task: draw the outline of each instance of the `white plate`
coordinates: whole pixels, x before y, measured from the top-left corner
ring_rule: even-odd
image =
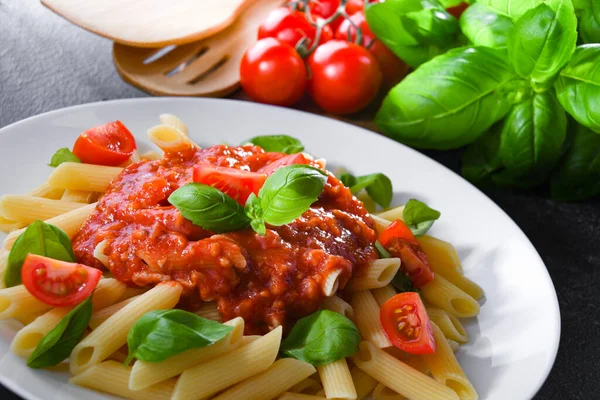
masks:
[[[158,114],[168,112],[179,115],[190,127],[190,136],[202,145],[225,143],[236,144],[256,135],[284,133],[300,138],[309,153],[328,159],[329,165],[344,166],[357,174],[384,172],[392,179],[395,190],[394,204],[401,204],[412,197],[420,199],[442,212],[442,217],[434,226],[432,234],[455,245],[463,262],[465,274],[482,286],[486,294],[480,316],[467,324],[471,342],[458,352],[459,361],[483,400],[518,400],[532,398],[548,375],[556,356],[560,334],[560,318],[556,294],[545,266],[531,243],[513,221],[485,195],[451,171],[413,150],[377,134],[330,119],[288,109],[230,100],[163,98],[148,98],[97,103],[64,109],[31,118],[0,130],[0,193],[26,193],[45,180],[50,171],[47,164],[56,149],[71,145],[83,129],[119,119],[134,133],[142,149],[151,148],[144,132],[158,122]],[[9,353],[9,343],[16,329],[11,320],[0,323],[0,382],[27,399],[101,399],[105,396],[69,385],[67,373],[33,370],[26,368],[25,361]]]

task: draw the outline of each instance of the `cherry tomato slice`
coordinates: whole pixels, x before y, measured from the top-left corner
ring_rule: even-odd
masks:
[[[73,152],[82,162],[92,164],[112,166],[117,166],[127,161],[136,149],[136,143],[134,137],[126,127],[119,121],[114,121],[107,124],[89,129],[81,134],[75,143],[73,148]]]
[[[305,37],[309,39],[308,47],[311,46],[317,32],[316,28],[307,21],[304,13],[297,11],[293,11],[286,7],[280,7],[271,12],[260,26],[258,32],[258,40],[270,37],[275,38],[294,47]],[[333,32],[330,26],[325,26],[322,31],[320,36],[319,43],[323,43],[329,40],[333,37]]]
[[[232,168],[216,166],[211,164],[200,164],[194,167],[193,174],[193,181],[212,186],[220,190],[235,200],[242,205],[245,205],[247,199],[251,193],[258,194],[258,192],[266,180],[266,174],[251,172]]]
[[[396,295],[385,302],[380,311],[380,320],[383,328],[390,342],[396,347],[410,354],[430,354],[435,353],[436,349],[435,339],[434,339],[430,321],[423,304],[418,293],[412,292],[405,292]]]
[[[275,172],[278,169],[289,165],[298,164],[310,164],[310,160],[301,153],[298,153],[285,156],[264,166],[257,171],[260,173],[266,174],[268,176]]]
[[[419,245],[414,235],[408,226],[400,219],[398,219],[390,224],[380,235],[378,240],[384,247],[388,246],[391,239],[395,237],[405,239],[410,242]]]
[[[100,270],[81,264],[61,261],[29,253],[24,262],[21,273],[23,284],[30,293],[39,300],[49,305],[57,307],[77,305],[90,295],[98,284],[102,274]]]

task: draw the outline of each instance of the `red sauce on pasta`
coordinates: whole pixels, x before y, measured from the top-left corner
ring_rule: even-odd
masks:
[[[248,333],[263,333],[277,326],[291,322],[318,309],[324,295],[322,290],[326,277],[333,271],[340,271],[340,289],[350,278],[378,256],[373,244],[376,239],[372,221],[364,207],[337,178],[330,174],[323,193],[310,209],[294,222],[280,227],[268,227],[266,236],[262,237],[250,229],[223,234],[214,234],[194,225],[166,201],[173,191],[192,180],[191,167],[201,162],[254,171],[286,155],[278,153],[268,153],[255,146],[232,147],[216,146],[205,149],[167,154],[162,160],[144,161],[128,166],[111,184],[95,210],[73,239],[73,246],[78,261],[99,268],[105,268],[92,254],[96,246],[106,239],[104,254],[108,257],[108,268],[116,278],[131,285],[146,286],[173,279],[184,286],[184,306],[195,308],[203,301],[216,301],[220,312],[225,320],[240,316],[245,319]]]

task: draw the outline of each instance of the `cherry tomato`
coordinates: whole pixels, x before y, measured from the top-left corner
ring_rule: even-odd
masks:
[[[310,7],[312,15],[327,19],[332,16],[336,13],[340,5],[340,0],[312,0]],[[330,25],[334,32],[340,24],[344,21],[344,17],[340,15],[333,20]]]
[[[136,149],[136,143],[134,137],[126,127],[119,121],[114,121],[107,124],[89,129],[81,134],[74,144],[73,152],[82,162],[92,164],[112,166],[117,166],[127,161]]]
[[[352,23],[360,28],[362,35],[362,45],[370,51],[376,59],[381,71],[383,80],[383,86],[389,88],[395,85],[405,76],[408,71],[408,65],[399,58],[380,41],[376,37],[368,26],[364,13],[361,11],[357,11],[348,19],[343,22],[338,28],[335,34],[335,39],[344,40],[350,38],[352,42],[356,40],[356,33]]]
[[[378,239],[381,244],[386,248],[389,244],[390,240],[393,238],[399,238],[407,240],[414,244],[418,245],[418,242],[409,227],[400,219],[398,219],[390,224],[380,235]]]
[[[454,16],[455,18],[460,19],[460,18],[463,13],[469,6],[469,4],[465,2],[458,4],[457,6],[451,7],[447,9],[447,12]]]
[[[234,199],[243,206],[251,193],[258,194],[258,192],[263,185],[266,179],[266,175],[262,173],[258,173],[240,170],[235,168],[222,167],[209,164],[200,164],[194,167],[193,174],[193,181],[215,187]]]
[[[281,7],[274,10],[268,15],[266,20],[260,26],[258,32],[258,40],[269,37],[275,38],[294,47],[305,37],[309,39],[308,47],[310,47],[316,36],[317,29],[307,21],[304,13],[297,11],[293,11],[286,7]],[[333,32],[330,26],[324,26],[318,43],[324,43],[333,37]]]
[[[264,166],[257,171],[260,173],[266,174],[268,176],[275,172],[278,169],[289,165],[298,164],[310,164],[310,160],[305,156],[301,153],[298,153],[285,156]]]
[[[345,12],[350,16],[357,12],[362,11],[364,11],[364,1],[362,0],[349,0],[346,5]],[[369,0],[369,3],[382,2],[379,0]]]
[[[412,292],[406,292],[395,295],[385,302],[380,311],[380,320],[387,337],[394,346],[410,354],[430,354],[435,353],[436,349],[435,339],[434,339],[430,321],[423,304],[418,293]]]
[[[242,59],[240,66],[240,80],[242,88],[253,100],[265,103],[286,106],[292,105],[300,99],[306,90],[307,82],[307,70],[302,59],[293,47],[274,38],[266,38],[260,40],[247,50]]]
[[[80,264],[61,261],[29,253],[24,262],[21,273],[23,284],[30,293],[39,300],[49,305],[57,307],[77,305],[90,295],[98,284],[102,274],[100,270]]]
[[[355,44],[340,40],[333,40],[319,46],[308,58],[308,64],[311,74],[308,84],[308,91],[315,102],[326,111],[337,114],[350,114],[361,110],[373,100],[377,94],[382,82],[381,73],[376,60],[371,53],[364,48]]]

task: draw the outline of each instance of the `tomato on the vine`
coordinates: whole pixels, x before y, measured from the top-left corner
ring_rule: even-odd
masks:
[[[317,32],[317,28],[310,23],[303,12],[290,10],[288,7],[281,7],[271,11],[264,22],[260,26],[258,32],[258,40],[270,37],[275,38],[294,47],[305,37],[309,40],[306,46],[310,47],[315,39]],[[323,27],[319,40],[319,44],[324,43],[333,38],[333,32],[330,26],[327,25]]]
[[[362,11],[364,11],[364,1],[362,0],[350,0],[346,3],[346,7],[345,9],[346,13],[350,16],[357,12]],[[380,0],[370,0],[367,2],[371,3],[380,2]]]
[[[381,85],[382,79],[380,70],[376,60],[368,50],[356,44],[340,40],[333,40],[319,46],[308,58],[308,64],[311,74],[308,84],[308,91],[315,102],[326,111],[337,114],[350,114],[361,110],[375,98]]]
[[[374,35],[367,23],[364,12],[358,11],[353,14],[348,21],[348,18],[339,26],[335,34],[335,39],[344,40],[350,39],[356,41],[356,31],[352,23],[353,23],[361,30],[362,36],[362,45],[370,50],[376,59],[379,65],[382,74],[383,82],[383,86],[387,88],[394,86],[405,76],[408,71],[408,65],[399,58]]]
[[[340,0],[312,0],[310,7],[312,15],[320,17],[324,19],[328,19],[336,13],[340,5]],[[329,23],[334,32],[340,24],[344,21],[344,17],[340,15]]]
[[[292,105],[300,99],[306,90],[307,82],[307,71],[303,60],[294,48],[288,44],[273,38],[267,38],[260,40],[247,50],[242,59],[240,66],[240,80],[242,88],[253,100],[265,103],[287,106]]]

